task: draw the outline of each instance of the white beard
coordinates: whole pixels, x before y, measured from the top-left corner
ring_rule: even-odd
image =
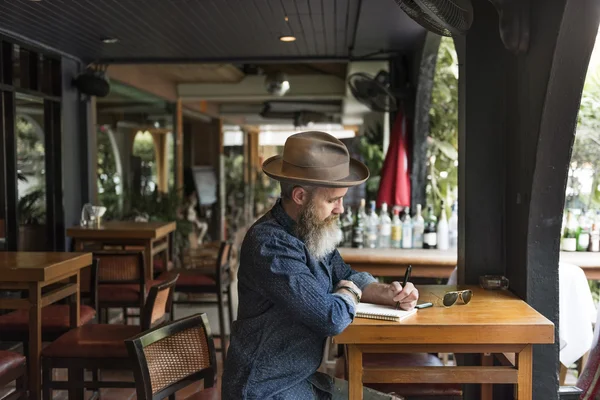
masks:
[[[335,250],[340,241],[340,229],[337,223],[311,232],[305,239],[305,244],[310,254],[318,260],[322,260],[329,254]]]

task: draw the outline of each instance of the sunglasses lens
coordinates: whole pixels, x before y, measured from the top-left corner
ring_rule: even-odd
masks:
[[[463,292],[462,293],[462,298],[465,304],[467,304],[471,301],[472,297],[472,292],[471,290],[467,290]]]
[[[456,302],[458,298],[458,293],[454,292],[456,293],[448,293],[444,295],[443,302],[444,306],[448,307],[451,306],[456,303]]]

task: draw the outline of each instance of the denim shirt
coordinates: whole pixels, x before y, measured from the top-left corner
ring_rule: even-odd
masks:
[[[320,261],[310,255],[303,241],[293,234],[295,223],[284,210],[280,199],[271,210],[250,228],[241,247],[238,281],[239,304],[237,320],[232,325],[230,342],[222,384],[222,400],[257,400],[274,399],[314,400],[316,396],[313,384],[320,387],[318,380],[314,375],[321,363],[326,338],[342,332],[354,319],[355,307],[350,294],[333,293],[333,289],[340,280],[351,280],[362,290],[369,284],[376,281],[369,273],[357,273],[344,263],[338,251],[333,252]]]

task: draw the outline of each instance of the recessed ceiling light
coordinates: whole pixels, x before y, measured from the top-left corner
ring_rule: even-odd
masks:
[[[119,39],[115,38],[106,38],[102,39],[102,42],[106,44],[114,44],[119,42]]]
[[[296,40],[296,37],[291,35],[284,35],[279,37],[279,40],[283,42],[292,42]]]

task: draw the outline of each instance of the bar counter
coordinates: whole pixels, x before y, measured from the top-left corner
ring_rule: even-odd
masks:
[[[344,261],[357,271],[366,271],[375,276],[402,276],[407,266],[412,265],[412,276],[422,278],[433,278],[448,279],[457,264],[457,250],[399,249],[366,248],[360,249],[339,247],[339,251]],[[560,261],[576,265],[583,269],[588,279],[595,280],[600,280],[600,253],[588,252],[560,252]]]

